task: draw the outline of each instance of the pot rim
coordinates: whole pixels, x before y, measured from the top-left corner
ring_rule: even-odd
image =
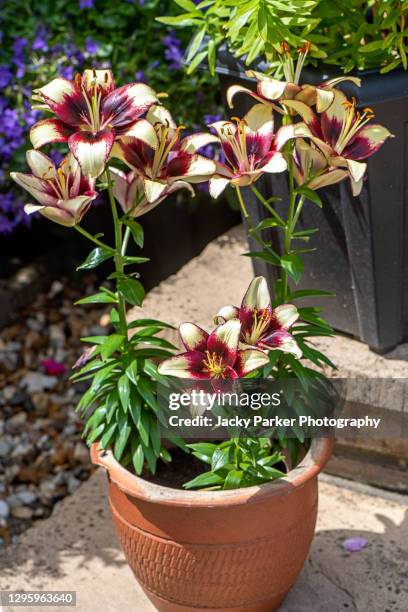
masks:
[[[198,491],[175,489],[150,482],[140,477],[135,475],[119,464],[110,450],[99,450],[97,442],[91,445],[91,459],[94,464],[103,467],[107,472],[110,480],[114,483],[126,494],[145,501],[169,506],[200,507],[211,507],[240,505],[246,503],[257,503],[277,495],[286,495],[303,486],[309,481],[317,476],[329,460],[334,442],[332,437],[313,438],[309,451],[299,465],[294,468],[284,477],[276,481],[245,488],[222,491]]]

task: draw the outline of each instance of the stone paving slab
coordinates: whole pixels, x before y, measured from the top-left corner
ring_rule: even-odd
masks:
[[[382,497],[367,488],[363,491],[347,489],[343,483],[321,482],[318,527],[311,554],[297,583],[281,608],[281,612],[405,612],[408,608],[408,593],[406,579],[408,572],[408,506],[404,497],[395,495]],[[99,469],[76,493],[59,504],[50,519],[38,523],[21,537],[19,543],[8,551],[0,561],[0,589],[51,590],[77,590],[77,612],[154,612],[153,608],[140,589],[126,563],[115,536],[106,495],[106,476]],[[368,545],[359,552],[351,553],[344,551],[342,544],[345,539],[356,535],[366,537]],[[59,612],[61,607],[17,607],[14,611]]]

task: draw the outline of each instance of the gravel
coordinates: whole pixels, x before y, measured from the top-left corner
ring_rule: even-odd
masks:
[[[22,312],[19,321],[0,331],[0,548],[12,542],[36,520],[48,518],[57,502],[76,491],[83,481],[88,479],[93,470],[89,457],[89,452],[81,437],[83,424],[74,409],[85,387],[68,382],[71,369],[85,347],[79,337],[108,332],[104,307],[73,307],[72,303],[87,293],[95,293],[95,276],[87,276],[79,289],[69,282],[55,281],[49,292],[40,294],[33,304]]]

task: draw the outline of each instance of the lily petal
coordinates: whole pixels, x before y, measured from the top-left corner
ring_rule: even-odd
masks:
[[[365,159],[373,154],[380,149],[383,144],[388,138],[393,137],[393,134],[383,126],[375,124],[369,124],[360,129],[350,143],[344,149],[343,154],[345,157],[349,157],[354,160],[360,160]]]
[[[54,79],[46,85],[38,89],[34,89],[33,96],[34,99],[48,100],[54,103],[59,104],[65,101],[66,97],[74,94],[77,89],[75,82],[60,77]]]
[[[154,91],[147,85],[140,83],[132,83],[115,89],[104,98],[101,103],[101,111],[105,121],[108,122],[120,132],[121,129],[125,130],[137,119],[148,110],[151,106],[159,101]]]
[[[335,90],[335,95],[332,104],[328,107],[326,111],[321,114],[321,126],[324,137],[324,139],[334,147],[338,141],[346,115],[346,110],[345,106],[347,99],[345,95],[339,90]]]
[[[41,148],[43,145],[58,142],[67,142],[69,137],[73,131],[71,128],[58,119],[45,119],[38,122],[31,128],[29,136],[32,144],[35,149]]]
[[[227,93],[227,102],[229,107],[232,108],[234,107],[233,103],[233,99],[237,94],[241,93],[245,93],[256,99],[261,102],[264,102],[264,97],[258,96],[255,92],[248,88],[238,85],[233,85],[228,88]]]
[[[220,325],[211,333],[208,339],[207,346],[208,351],[222,357],[224,363],[227,365],[233,366],[236,356],[238,345],[239,337],[241,329],[241,325],[239,320],[234,319]]]
[[[205,352],[207,346],[207,342],[209,335],[206,331],[194,323],[187,322],[180,325],[179,331],[181,339],[187,351],[196,351]]]
[[[248,130],[262,135],[273,134],[273,128],[274,124],[273,119],[273,110],[269,105],[261,104],[255,104],[246,114],[243,119],[243,120],[246,125]]]
[[[286,160],[283,155],[279,152],[272,152],[267,158],[267,163],[261,167],[263,172],[274,173],[284,172],[287,168],[287,164]]]
[[[283,304],[276,307],[273,311],[273,315],[272,315],[279,327],[284,329],[288,329],[298,320],[299,316],[298,310],[295,305],[289,304]]]
[[[180,145],[180,149],[189,153],[195,153],[201,148],[213,143],[219,143],[220,139],[216,136],[212,134],[203,132],[201,133],[196,133],[192,135],[186,137],[182,140]]]
[[[68,212],[63,209],[59,208],[55,206],[37,206],[28,204],[24,208],[25,212],[29,215],[35,212],[38,212],[50,220],[66,227],[72,227],[76,224],[73,216]]]
[[[44,206],[55,206],[57,201],[57,196],[49,182],[32,175],[15,172],[11,172],[10,176],[16,183],[22,187]]]
[[[89,93],[95,85],[102,89],[106,95],[109,93],[115,88],[115,83],[112,71],[111,70],[103,69],[98,70],[92,69],[84,69],[82,77],[82,84],[87,92]]]
[[[229,320],[234,319],[239,319],[239,308],[235,306],[229,305],[231,306],[225,306],[219,310],[214,320],[216,324],[221,324]]]
[[[322,133],[321,129],[320,124],[315,113],[309,106],[302,102],[297,100],[283,100],[282,104],[288,108],[294,111],[301,116],[303,120],[310,129],[314,135],[320,138],[322,137]]]
[[[205,181],[216,172],[216,168],[215,163],[211,160],[201,155],[195,154],[191,155],[181,150],[167,165],[166,171],[168,176],[175,178],[179,178],[193,183],[197,183]]]
[[[228,185],[230,183],[230,179],[218,176],[213,176],[209,181],[209,193],[214,199],[218,198]]]
[[[159,364],[158,368],[159,374],[188,379],[210,379],[211,377],[210,373],[203,369],[204,354],[197,351],[189,351],[168,359]]]
[[[152,126],[159,124],[163,125],[168,128],[170,128],[171,135],[173,135],[177,128],[177,125],[172,116],[170,112],[163,106],[155,104],[156,105],[151,106],[146,116],[146,120],[151,123]]]
[[[104,130],[95,134],[83,131],[73,134],[69,139],[68,143],[71,151],[81,167],[83,174],[92,178],[96,178],[102,174],[105,169],[106,163],[109,157],[115,138],[113,130]]]
[[[267,99],[272,101],[280,99],[283,95],[285,91],[287,83],[276,79],[270,79],[264,80],[258,82],[257,90],[258,94]]]
[[[267,350],[274,349],[278,349],[283,352],[291,354],[297,359],[302,358],[302,352],[295,339],[290,333],[285,330],[278,330],[263,338],[259,344],[263,349]]]
[[[237,350],[237,357],[234,365],[234,369],[237,373],[240,378],[244,377],[251,372],[268,364],[269,363],[269,359],[268,355],[264,352],[260,350],[254,349],[247,349],[243,350]]]
[[[328,171],[314,178],[307,183],[307,187],[313,190],[316,190],[326,186],[336,184],[344,180],[348,176],[348,172],[344,170],[336,169],[329,169]]]
[[[367,164],[349,159],[345,160],[350,173],[354,181],[359,182],[363,177],[365,173],[367,168]]]
[[[249,309],[265,309],[271,307],[271,301],[266,279],[261,276],[253,278],[244,296],[242,303],[242,308]]]
[[[140,119],[133,124],[127,131],[121,135],[126,138],[126,142],[132,142],[127,140],[127,138],[134,138],[141,141],[146,144],[150,147],[155,150],[159,147],[159,143],[156,132],[152,124],[145,119]]]
[[[43,153],[37,150],[29,150],[26,154],[27,163],[33,173],[34,176],[41,178],[47,177],[48,178],[53,178],[56,176],[56,172],[55,165],[49,157]]]
[[[114,167],[110,166],[109,171],[112,179],[114,183],[113,186],[113,192],[114,196],[121,206],[126,213],[128,201],[127,203],[128,182],[126,174],[120,170]]]
[[[80,195],[75,197],[68,200],[59,200],[58,204],[60,208],[65,210],[70,213],[73,217],[75,224],[78,224],[89,208],[93,200],[97,197],[97,193],[94,192],[92,195]]]
[[[159,199],[162,196],[166,189],[166,184],[158,181],[153,181],[148,179],[144,179],[143,181],[145,193],[147,198],[148,202],[152,203]]]
[[[277,151],[281,151],[283,147],[288,141],[292,139],[296,136],[295,127],[292,125],[288,125],[280,128],[277,132],[274,139],[274,146]]]

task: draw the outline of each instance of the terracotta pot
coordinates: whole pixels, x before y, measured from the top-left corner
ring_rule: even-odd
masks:
[[[314,533],[317,513],[318,491],[317,475],[323,468],[331,455],[332,441],[329,437],[314,440],[308,453],[301,463],[284,478],[275,482],[243,489],[215,492],[196,492],[173,489],[148,482],[130,473],[115,460],[111,452],[99,452],[95,443],[91,449],[92,461],[108,471],[110,505],[121,544],[128,562],[140,584],[157,609],[164,612],[224,612],[271,612],[279,607],[301,570],[308,553]]]

